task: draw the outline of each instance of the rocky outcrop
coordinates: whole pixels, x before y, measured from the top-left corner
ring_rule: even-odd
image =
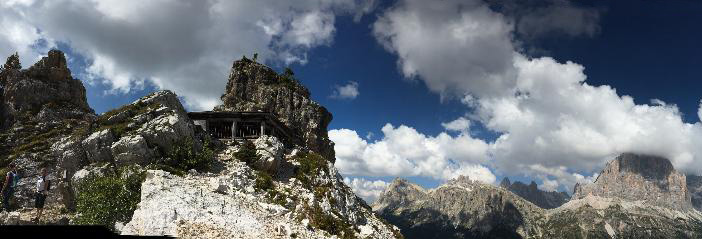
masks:
[[[538,189],[537,184],[533,181],[528,185],[521,182],[517,182],[511,183],[509,178],[505,177],[501,183],[500,186],[514,193],[532,203],[542,208],[549,209],[558,207],[566,202],[571,198],[566,192],[545,191]]]
[[[273,175],[272,185],[263,189],[261,185],[261,171],[257,171],[235,158],[226,160],[223,171],[216,174],[191,173],[181,177],[158,170],[147,171],[146,181],[142,184],[141,201],[130,222],[121,228],[121,233],[129,235],[170,235],[182,238],[396,238],[399,234],[393,226],[386,224],[368,209],[360,198],[354,195],[348,186],[344,185],[338,173],[331,163],[325,162],[317,173],[309,178],[296,174],[295,176]],[[303,164],[309,165],[308,158],[299,156],[296,149],[283,154],[271,153],[269,157],[277,157],[276,161],[287,162],[288,166],[281,165],[277,167],[292,167]],[[273,147],[263,144],[258,144],[256,150],[270,152]],[[236,151],[239,145],[223,151],[219,158],[226,158],[229,152]],[[260,140],[265,142],[278,141],[274,139]],[[284,173],[285,169],[275,170]]]
[[[27,120],[26,116],[34,116],[38,120],[49,121],[67,118],[75,118],[80,119],[93,115],[93,110],[88,106],[85,89],[79,79],[72,78],[71,73],[67,66],[64,54],[57,50],[51,50],[46,57],[27,69],[21,69],[18,54],[10,56],[0,72],[0,120],[0,129],[8,129],[18,120]]]
[[[691,197],[687,187],[686,176],[676,171],[673,167],[669,160],[661,157],[626,153],[619,156],[614,160],[608,163],[594,183],[585,185],[581,185],[577,184],[574,189],[573,199],[580,199],[589,195],[610,198],[619,198],[631,201],[637,201],[641,200],[651,205],[671,208],[677,210],[688,210],[692,209]]]
[[[687,186],[689,191],[691,195],[691,200],[692,204],[697,210],[702,211],[702,176],[687,175]]]
[[[254,111],[271,112],[284,124],[293,131],[294,136],[293,142],[300,146],[306,147],[320,154],[333,163],[335,159],[332,141],[328,139],[327,128],[333,116],[322,106],[310,99],[310,93],[302,84],[295,80],[291,71],[279,75],[269,67],[244,58],[233,63],[225,93],[221,98],[223,104],[214,108],[215,111]]]
[[[34,177],[38,174],[40,166],[48,166],[50,170],[49,179],[61,178],[57,170],[53,170],[55,165],[72,167],[83,158],[83,150],[68,150],[75,149],[76,143],[63,141],[61,145],[62,154],[57,156],[57,161],[51,154],[52,150],[51,146],[72,133],[76,129],[87,127],[96,117],[93,110],[88,106],[85,89],[80,80],[73,78],[67,66],[64,54],[57,50],[50,50],[48,54],[35,64],[26,69],[22,69],[18,54],[10,56],[0,70],[0,169],[13,161],[19,166],[19,173],[23,179],[16,189],[14,204],[18,207],[30,206],[34,196]],[[52,193],[47,200],[50,204],[63,199],[60,195]],[[66,185],[57,185],[61,187]]]
[[[467,177],[462,176],[434,189],[427,190],[403,180],[395,180],[381,195],[373,206],[373,210],[390,222],[398,226],[407,238],[526,238],[541,234],[538,227],[544,210],[502,188],[471,180]]]

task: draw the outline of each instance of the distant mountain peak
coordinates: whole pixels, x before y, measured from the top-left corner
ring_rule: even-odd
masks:
[[[577,184],[574,190],[573,199],[579,199],[590,195],[604,197],[615,197],[633,201],[642,200],[652,205],[666,207],[678,210],[688,210],[692,208],[691,197],[687,187],[686,179],[685,175],[675,170],[669,160],[663,157],[648,155],[629,153],[623,153],[607,164],[594,183],[583,185]]]
[[[562,192],[553,192],[545,191],[538,189],[538,185],[533,181],[528,185],[518,181],[511,183],[509,178],[505,177],[499,186],[514,193],[532,203],[542,208],[546,209],[555,208],[565,203],[569,200],[570,196],[566,193]]]

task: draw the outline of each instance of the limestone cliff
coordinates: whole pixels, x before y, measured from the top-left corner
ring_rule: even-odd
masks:
[[[215,107],[214,111],[255,111],[272,112],[284,124],[293,131],[294,137],[293,142],[306,147],[320,154],[333,163],[335,159],[332,141],[328,139],[327,128],[333,116],[322,106],[310,99],[310,92],[294,78],[292,71],[288,71],[283,74],[278,74],[270,68],[266,66],[245,58],[233,63],[225,93],[221,97],[223,104]]]
[[[678,210],[688,210],[692,209],[691,197],[687,188],[686,177],[685,175],[676,171],[673,167],[669,160],[661,157],[626,153],[619,156],[614,160],[608,163],[594,183],[586,185],[577,185],[574,189],[573,199],[578,199],[583,198],[589,195],[609,198],[614,197],[632,201],[642,200],[649,204],[658,206],[667,207]]]

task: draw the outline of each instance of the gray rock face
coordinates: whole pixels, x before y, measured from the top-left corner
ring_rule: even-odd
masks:
[[[214,108],[215,111],[261,111],[274,113],[279,120],[294,132],[295,138],[291,140],[299,145],[305,146],[323,156],[332,163],[335,159],[333,148],[333,142],[329,140],[327,133],[327,127],[333,116],[322,106],[310,99],[310,92],[302,85],[292,78],[292,74],[284,75],[279,75],[269,67],[263,65],[244,58],[234,62],[226,88],[225,94],[221,97],[223,104]]]
[[[514,193],[532,203],[542,208],[549,209],[558,207],[563,204],[567,202],[570,198],[568,194],[564,192],[549,192],[538,189],[536,183],[532,181],[531,184],[527,185],[521,182],[517,182],[511,183],[509,179],[505,178],[501,183],[500,186]]]
[[[589,195],[611,198],[614,197],[632,201],[642,200],[652,205],[667,207],[678,210],[688,210],[692,209],[691,197],[687,187],[686,176],[676,171],[673,167],[669,160],[659,157],[626,153],[619,156],[614,160],[608,163],[606,167],[598,177],[594,183],[585,185],[576,185],[574,190],[573,199],[579,199]]]
[[[114,141],[114,137],[110,129],[106,129],[99,131],[92,134],[82,141],[83,148],[85,149],[87,157],[91,163],[100,162],[107,163],[105,162],[110,162],[113,160],[112,153],[110,147]]]
[[[418,186],[403,180],[395,180],[381,195],[373,206],[373,210],[390,222],[398,226],[407,238],[513,238],[532,237],[540,233],[538,225],[539,218],[544,214],[544,210],[502,188],[474,181],[462,176],[432,190],[425,190]]]
[[[434,238],[438,239],[461,238],[640,238],[700,238],[702,234],[702,213],[696,210],[681,211],[670,208],[651,205],[643,201],[629,201],[619,198],[608,198],[589,195],[579,199],[574,199],[554,209],[542,209],[503,188],[472,182],[462,177],[430,190],[425,190],[404,180],[396,180],[387,188],[373,206],[374,211],[390,222],[398,226],[407,239]]]
[[[690,190],[692,204],[697,210],[702,211],[702,176],[687,175],[687,185],[689,192]]]
[[[0,129],[7,129],[25,113],[32,112],[36,114],[41,112],[40,117],[46,119],[54,117],[66,118],[70,117],[79,119],[91,116],[94,112],[88,105],[85,90],[80,80],[72,78],[71,73],[67,66],[64,54],[57,50],[50,50],[48,55],[28,69],[22,70],[19,61],[19,55],[10,56],[0,72]]]

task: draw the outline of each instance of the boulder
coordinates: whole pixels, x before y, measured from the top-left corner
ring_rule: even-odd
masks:
[[[94,163],[101,162],[99,163],[112,162],[113,160],[113,156],[111,151],[111,147],[115,139],[110,129],[105,129],[93,133],[84,140],[82,141],[82,145],[85,150],[86,156],[89,162]]]
[[[114,155],[115,162],[121,165],[140,164],[146,164],[150,163],[156,154],[153,149],[149,148],[147,143],[144,137],[140,135],[129,135],[121,138],[116,142],[112,144],[111,149],[112,155]]]
[[[256,147],[257,154],[261,156],[258,161],[254,163],[254,167],[260,170],[271,172],[276,172],[280,164],[283,159],[283,155],[285,150],[284,146],[276,137],[264,135],[260,137],[253,142]]]

